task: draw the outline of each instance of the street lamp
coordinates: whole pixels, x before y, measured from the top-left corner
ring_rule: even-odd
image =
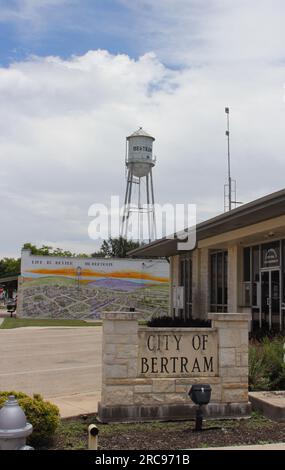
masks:
[[[193,384],[188,394],[193,402],[199,407],[196,410],[196,416],[195,431],[202,431],[203,417],[203,413],[202,406],[208,404],[210,400],[211,396],[211,386],[208,384]]]
[[[78,287],[78,291],[80,287],[80,277],[82,272],[82,268],[81,267],[77,267],[76,272]]]

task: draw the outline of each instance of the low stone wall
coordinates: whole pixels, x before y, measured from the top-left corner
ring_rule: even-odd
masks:
[[[105,312],[103,316],[102,394],[98,411],[99,419],[103,422],[135,421],[185,419],[194,417],[196,408],[187,394],[194,383],[206,383],[212,386],[211,402],[205,409],[205,414],[211,417],[237,417],[250,415],[250,404],[248,400],[248,314],[208,314],[212,322],[212,328],[147,328],[138,326],[138,314],[129,312]]]

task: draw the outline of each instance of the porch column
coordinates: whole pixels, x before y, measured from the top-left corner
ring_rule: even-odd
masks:
[[[241,276],[242,258],[242,248],[237,244],[228,247],[228,312],[235,312],[239,311],[239,292]]]
[[[210,309],[210,271],[209,252],[208,248],[199,248],[200,268],[199,284],[198,288],[200,292],[198,296],[200,308],[199,306],[199,318],[207,318],[207,314]]]
[[[193,318],[200,318],[201,314],[201,303],[200,280],[200,251],[199,249],[195,249],[192,253],[192,314]]]

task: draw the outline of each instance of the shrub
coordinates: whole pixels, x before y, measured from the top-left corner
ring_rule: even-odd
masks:
[[[259,326],[259,322],[255,321],[254,321],[252,327],[253,325],[253,329],[250,333],[250,339],[260,341],[264,338],[266,337],[272,339],[280,337],[285,337],[285,330],[279,331],[281,330],[277,327],[273,327],[269,330],[268,327],[264,326],[260,328]]]
[[[285,390],[285,364],[283,358],[284,351],[283,348],[285,338],[279,337],[272,339],[265,337],[259,342],[252,343],[249,348],[249,384],[250,390]]]
[[[255,345],[250,345],[249,350],[249,389],[257,391],[262,390],[270,390],[270,383],[269,378],[266,374],[265,368],[263,362],[263,355],[262,348]]]
[[[14,395],[20,405],[23,409],[27,417],[27,421],[33,425],[33,432],[28,439],[29,444],[36,446],[36,445],[43,444],[52,438],[59,423],[59,410],[57,406],[45,400],[38,394],[34,394],[32,398],[24,393],[11,391],[7,392],[0,392],[0,408],[3,406],[9,395]]]
[[[204,320],[200,319],[196,319],[188,318],[190,319],[185,319],[178,317],[173,317],[165,315],[166,316],[155,317],[151,318],[147,323],[147,326],[152,327],[211,327],[211,321]]]

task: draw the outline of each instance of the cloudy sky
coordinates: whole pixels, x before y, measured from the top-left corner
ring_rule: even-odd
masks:
[[[238,199],[245,202],[285,187],[284,85],[285,81],[285,1],[279,0],[0,0],[0,171],[1,231],[0,256],[18,256],[23,243],[49,244],[79,252],[92,252],[97,245],[88,238],[88,207],[96,202],[109,204],[111,195],[123,195],[125,187],[124,153],[125,137],[141,125],[156,137],[155,150],[158,161],[154,173],[156,202],[190,203],[197,204],[199,221],[223,211],[223,187],[226,177],[225,105],[231,109],[232,172],[238,187]]]

